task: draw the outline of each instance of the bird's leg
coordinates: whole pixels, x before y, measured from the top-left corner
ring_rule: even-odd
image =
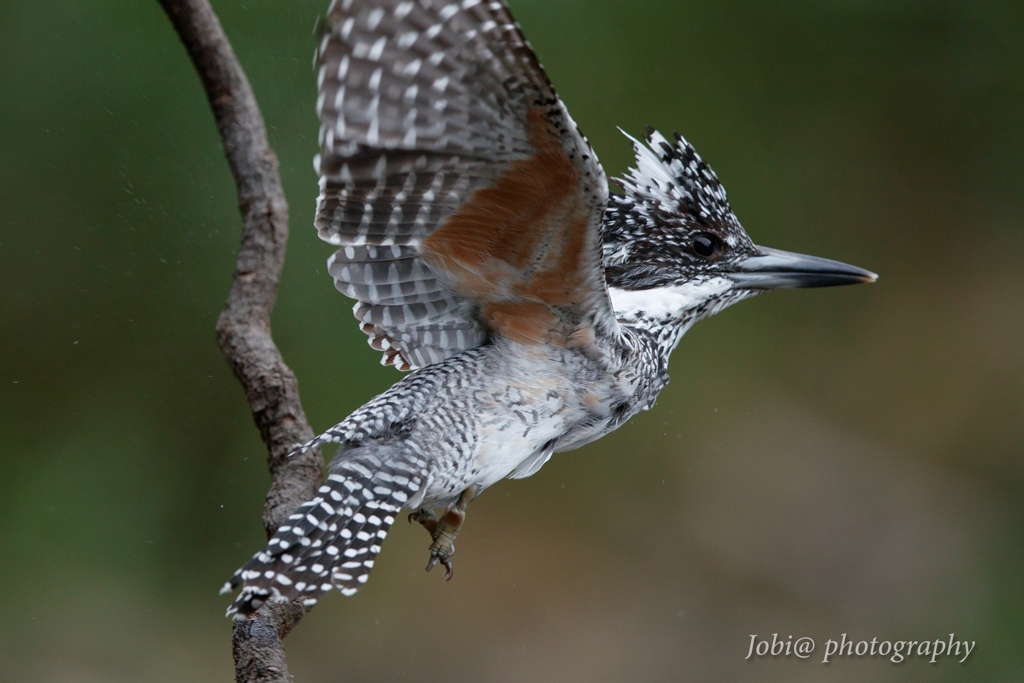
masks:
[[[445,568],[444,581],[450,580],[453,575],[453,569],[450,557],[455,553],[454,542],[464,522],[468,505],[475,497],[478,491],[478,486],[472,486],[464,490],[456,502],[448,505],[444,514],[439,519],[429,510],[426,515],[422,509],[410,515],[410,522],[414,519],[424,525],[431,534],[433,541],[429,549],[430,553],[430,558],[426,567],[428,572],[440,562]]]

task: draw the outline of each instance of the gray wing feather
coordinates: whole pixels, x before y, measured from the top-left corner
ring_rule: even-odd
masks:
[[[319,237],[340,247],[328,265],[339,291],[358,300],[353,310],[372,346],[384,352],[383,363],[407,370],[435,362],[482,343],[488,334],[478,315],[478,302],[450,291],[419,258],[419,243],[478,190],[491,186],[513,163],[534,153],[525,125],[528,101],[557,101],[557,96],[503,2],[408,0],[335,0],[328,11],[330,27],[317,52],[321,155],[314,162],[321,177],[316,219]],[[594,158],[594,178],[604,193],[604,174]]]

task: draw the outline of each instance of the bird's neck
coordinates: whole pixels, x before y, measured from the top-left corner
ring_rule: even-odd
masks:
[[[643,330],[655,337],[660,351],[666,361],[684,334],[696,321],[705,316],[706,304],[725,293],[732,284],[723,279],[716,278],[700,282],[693,282],[642,290],[629,290],[610,287],[609,294],[617,318],[624,323]]]

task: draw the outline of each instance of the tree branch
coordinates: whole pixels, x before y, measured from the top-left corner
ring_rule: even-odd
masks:
[[[229,296],[217,324],[217,341],[246,393],[257,426],[268,449],[268,465],[273,480],[264,505],[263,521],[268,537],[302,503],[312,497],[322,477],[322,460],[318,448],[289,459],[287,454],[315,436],[302,410],[296,378],[281,356],[271,336],[270,320],[284,259],[288,230],[288,210],[278,171],[278,161],[267,140],[264,122],[250,85],[208,0],[160,0],[189,54],[205,88],[238,189],[238,200],[243,222],[241,246]],[[277,605],[268,603],[249,619],[235,624],[232,644],[238,683],[291,681],[281,641],[306,612],[299,604]]]

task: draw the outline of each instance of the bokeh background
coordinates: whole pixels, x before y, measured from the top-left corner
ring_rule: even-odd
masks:
[[[290,667],[299,682],[330,681],[1021,681],[1024,671],[1024,6],[1019,1],[827,0],[773,3],[704,0],[512,0],[512,6],[558,88],[612,175],[631,162],[630,146],[614,127],[680,129],[719,173],[742,222],[758,243],[849,261],[882,274],[876,286],[772,294],[737,306],[693,329],[673,358],[673,380],[655,409],[595,445],[556,457],[532,479],[497,484],[474,504],[459,543],[454,582],[423,572],[427,540],[421,529],[396,524],[368,586],[353,599],[330,595],[287,640]],[[233,185],[198,78],[156,0],[6,0],[0,4],[0,538],[0,680],[70,682],[231,681],[230,630],[219,585],[264,542],[260,512],[269,477],[243,394],[215,345],[213,325],[228,290],[240,228]],[[262,106],[291,205],[292,235],[273,326],[278,344],[299,378],[306,411],[315,429],[326,429],[400,377],[378,363],[324,270],[329,250],[311,227],[315,196],[314,25],[328,0],[214,2]],[[968,662],[853,658],[820,664],[824,641],[844,633],[857,640],[963,638],[978,643]],[[813,657],[744,660],[752,634],[817,640]]]

